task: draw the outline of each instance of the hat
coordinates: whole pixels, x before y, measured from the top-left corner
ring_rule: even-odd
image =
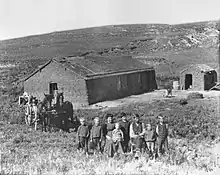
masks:
[[[113,117],[113,115],[109,113],[107,115],[106,113],[106,118]]]

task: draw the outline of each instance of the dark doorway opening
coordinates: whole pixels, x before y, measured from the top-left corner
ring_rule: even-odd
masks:
[[[53,94],[54,92],[54,90],[58,90],[57,83],[51,82],[49,84],[49,94]]]
[[[185,77],[185,90],[189,89],[192,85],[192,74],[186,74]]]

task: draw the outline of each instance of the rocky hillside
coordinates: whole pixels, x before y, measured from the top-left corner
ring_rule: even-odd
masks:
[[[10,76],[5,72],[5,76],[1,77],[2,81],[10,83],[15,81],[31,72],[47,60],[57,56],[80,55],[132,55],[144,63],[153,65],[157,72],[157,77],[167,78],[178,78],[178,73],[181,68],[189,64],[200,63],[205,63],[217,68],[216,62],[218,57],[218,38],[217,21],[210,21],[206,22],[202,22],[176,25],[158,24],[144,24],[107,26],[74,30],[57,32],[46,34],[8,40],[0,41],[0,57],[1,65],[6,65],[11,62],[17,61],[16,67],[10,72]],[[0,71],[7,71],[2,69],[1,69]]]

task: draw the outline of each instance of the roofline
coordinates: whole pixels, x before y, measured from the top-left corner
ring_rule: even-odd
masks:
[[[114,75],[118,75],[129,74],[139,72],[143,72],[151,70],[155,70],[154,69],[153,67],[138,69],[133,69],[122,71],[116,71],[104,73],[91,74],[84,76],[83,76],[79,74],[73,70],[67,67],[67,69],[68,69],[72,72],[84,79],[86,80],[98,78],[107,77]],[[20,82],[23,82],[27,80],[34,75],[40,71],[48,65],[53,61],[54,62],[62,65],[62,64],[58,62],[58,61],[54,59],[51,59],[43,65],[28,76],[20,80]],[[68,65],[69,63],[72,67],[71,63],[67,62]]]
[[[87,80],[99,78],[108,77],[116,75],[120,75],[129,74],[142,72],[155,70],[152,68],[146,68],[144,69],[135,69],[126,71],[114,72],[104,73],[98,74],[87,76],[86,75],[85,80]]]
[[[51,59],[48,61],[43,65],[32,73],[28,76],[22,79],[21,78],[21,82],[23,82],[27,80],[41,70],[51,63],[53,60]]]
[[[197,67],[199,64],[194,64],[190,65],[189,67],[187,67],[184,69],[180,71],[180,74],[186,70],[192,67],[193,66],[195,66],[195,68],[200,70],[205,73],[207,72],[214,71],[216,70],[213,68],[207,71],[204,71],[200,69]]]

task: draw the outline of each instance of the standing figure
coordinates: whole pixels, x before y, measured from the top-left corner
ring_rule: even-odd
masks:
[[[130,124],[127,120],[126,115],[125,113],[120,114],[122,115],[122,119],[121,117],[122,120],[120,124],[121,128],[122,131],[124,135],[124,139],[123,143],[124,147],[124,151],[126,152],[128,151],[129,139],[130,141],[129,130]]]
[[[77,131],[78,143],[78,150],[80,149],[84,149],[85,154],[88,154],[88,145],[89,133],[89,129],[85,122],[85,118],[81,118],[80,121],[81,125],[79,127]]]
[[[113,123],[113,115],[111,114],[107,114],[107,123],[105,125],[105,133],[104,131],[105,139],[105,144],[104,151],[109,157],[113,157],[114,155],[114,144],[112,138],[112,132],[115,128],[115,123]]]
[[[101,152],[101,142],[103,138],[103,129],[101,125],[100,126],[100,121],[98,117],[97,116],[94,120],[94,125],[93,125],[91,130],[90,133],[90,140],[91,138],[90,142],[91,142],[93,146],[92,147],[93,150],[95,150],[94,153],[98,151],[99,152]]]
[[[52,93],[53,97],[53,98],[51,102],[51,106],[54,108],[56,108],[56,106],[58,102],[58,97],[59,93],[58,95],[58,90],[54,90],[53,95]]]
[[[159,157],[162,153],[162,147],[164,147],[165,151],[168,152],[168,123],[167,125],[164,121],[164,117],[162,116],[158,116],[159,122],[159,123],[156,128],[156,132],[158,136],[157,141],[158,143],[158,147],[157,151]]]
[[[155,151],[155,144],[157,136],[156,131],[153,129],[152,128],[151,124],[147,124],[147,128],[145,134],[144,133],[144,138],[146,143],[147,149],[150,155],[151,157]]]
[[[144,122],[143,124],[140,120],[140,118],[138,114],[135,114],[134,117],[134,121],[130,126],[130,133],[131,143],[134,145],[136,153],[138,153],[135,155],[138,155],[141,151],[143,147],[144,141],[144,137],[145,131]],[[133,153],[133,148],[132,151]]]
[[[121,129],[120,130],[120,125],[119,123],[115,123],[115,128],[112,132],[112,138],[114,145],[114,150],[115,154],[123,154],[124,152],[123,145],[124,135]]]
[[[26,108],[25,121],[27,125],[31,126],[33,122],[33,119],[37,119],[37,108],[35,99],[32,97],[31,97],[28,102],[26,106]]]

